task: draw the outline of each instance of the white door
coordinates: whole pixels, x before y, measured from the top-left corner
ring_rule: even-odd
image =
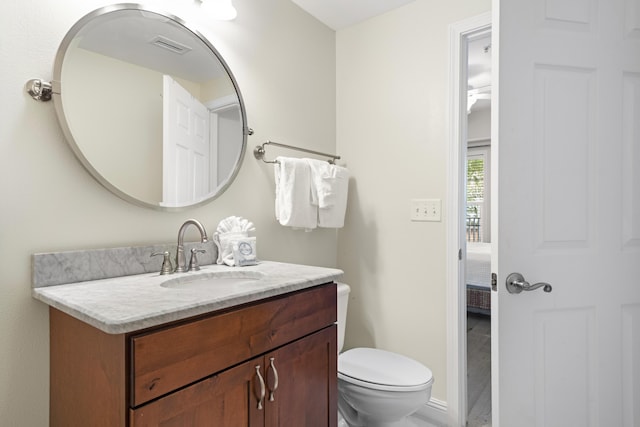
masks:
[[[210,191],[209,179],[210,171],[209,122],[209,110],[170,76],[165,75],[163,81],[163,206],[177,206],[195,203],[205,197]]]
[[[493,143],[499,162],[497,196],[497,232],[499,305],[493,368],[498,391],[494,398],[494,425],[505,427],[640,426],[640,0],[494,0],[494,46],[498,44],[497,88]],[[549,294],[542,289],[510,295],[505,288],[506,276],[519,271],[529,283],[548,282],[554,287]]]

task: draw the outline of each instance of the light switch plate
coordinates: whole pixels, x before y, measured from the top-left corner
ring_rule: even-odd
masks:
[[[410,203],[410,217],[411,221],[433,221],[437,222],[441,221],[441,199],[412,199]]]

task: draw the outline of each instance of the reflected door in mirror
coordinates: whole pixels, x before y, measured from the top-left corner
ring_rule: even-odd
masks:
[[[163,81],[163,206],[182,206],[195,203],[205,198],[210,192],[210,165],[215,163],[211,158],[209,124],[209,112],[204,105],[177,82],[169,76],[165,75]]]

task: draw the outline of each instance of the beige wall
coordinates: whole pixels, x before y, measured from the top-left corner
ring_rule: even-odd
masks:
[[[138,199],[153,203],[162,200],[162,147],[163,134],[162,119],[163,115],[162,104],[163,81],[162,74],[154,70],[125,62],[80,48],[75,48],[66,55],[61,80],[65,83],[61,98],[70,128],[79,147],[98,173],[120,190]]]
[[[274,184],[271,166],[255,160],[252,155],[253,147],[267,139],[333,152],[335,148],[335,33],[314,20],[288,0],[234,0],[239,16],[234,22],[210,22],[206,31],[233,71],[243,92],[250,126],[254,129],[240,173],[228,192],[208,205],[178,213],[164,213],[137,207],[112,195],[88,175],[67,146],[57,121],[52,103],[36,103],[23,91],[26,80],[36,77],[50,79],[57,47],[70,26],[84,14],[109,2],[102,0],[26,0],[18,2],[5,2],[0,17],[0,80],[3,92],[0,102],[0,194],[3,199],[0,217],[0,425],[42,427],[48,426],[48,312],[46,306],[30,297],[31,254],[38,252],[144,244],[175,241],[180,223],[191,217],[200,219],[211,233],[221,219],[229,215],[241,215],[256,222],[259,256],[268,259],[327,266],[336,266],[337,233],[331,229],[307,233],[290,231],[276,224],[273,213]],[[194,8],[195,2],[172,0],[173,9],[184,3],[185,9]],[[278,155],[277,149],[268,149],[268,157]]]
[[[337,33],[337,147],[354,177],[351,183],[346,227],[339,234],[338,265],[346,271],[345,279],[352,287],[347,327],[346,347],[373,346],[406,354],[421,361],[432,369],[435,379],[433,398],[446,401],[446,217],[446,169],[449,131],[447,127],[449,46],[448,41],[448,24],[489,11],[491,0],[419,1]],[[442,198],[443,222],[409,222],[409,200],[413,198]]]
[[[467,116],[468,122],[467,136],[470,141],[481,139],[490,139],[491,135],[491,107],[479,109],[473,111]]]

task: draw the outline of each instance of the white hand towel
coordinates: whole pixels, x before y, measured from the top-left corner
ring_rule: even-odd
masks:
[[[242,217],[236,216],[230,216],[220,221],[217,227],[216,231],[221,234],[229,232],[247,231],[256,231],[253,223]]]
[[[344,222],[347,204],[348,192],[349,171],[346,168],[334,165],[330,165],[330,178],[324,181],[330,183],[331,190],[325,198],[325,207],[319,207],[318,212],[318,226],[325,228],[340,228],[344,226]]]
[[[311,202],[311,174],[309,164],[305,161],[300,159],[281,157],[277,157],[277,162],[274,166],[274,173],[276,186],[275,210],[276,218],[282,226],[290,226],[296,228],[303,228],[308,230],[316,228],[318,223],[318,216],[317,207],[313,206]]]
[[[336,201],[336,197],[334,185],[335,178],[333,177],[334,171],[334,165],[332,165],[326,161],[305,158],[304,160],[308,162],[311,170],[311,183],[312,203],[320,208],[326,208],[334,205]]]
[[[340,228],[344,226],[344,217],[346,212],[349,172],[346,168],[328,163],[329,162],[313,159],[303,159],[308,162],[311,170],[312,196],[312,203],[318,206],[318,226],[326,228]]]

